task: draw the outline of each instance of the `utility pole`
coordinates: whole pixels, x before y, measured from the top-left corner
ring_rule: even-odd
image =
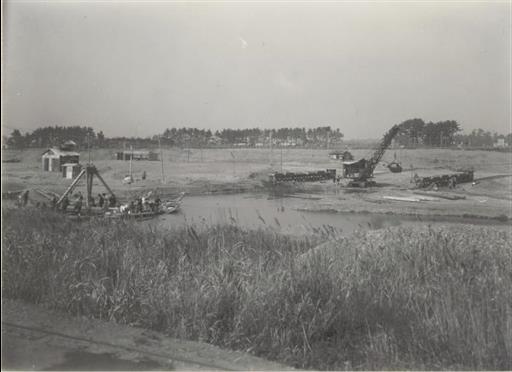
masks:
[[[230,152],[231,156],[233,160],[233,175],[236,176],[236,158],[234,154],[232,153],[234,152]]]
[[[91,163],[91,159],[90,144],[90,133],[88,133],[87,136],[88,152],[88,161],[89,165]]]
[[[280,153],[280,157],[281,169],[281,174],[283,171],[283,149],[281,145],[280,151],[281,149]]]
[[[133,153],[133,147],[134,146],[130,145],[131,154],[130,155],[130,161],[129,165],[130,169],[130,179],[131,183],[133,181],[132,170]]]
[[[270,162],[272,168],[273,166],[273,146],[272,131],[270,131],[270,153],[271,157]]]
[[[160,151],[161,165],[161,180],[164,185],[165,182],[164,170],[163,159],[163,153],[161,145],[161,140],[159,135],[158,140],[158,142]]]

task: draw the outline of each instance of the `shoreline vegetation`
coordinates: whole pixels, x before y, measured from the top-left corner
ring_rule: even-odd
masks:
[[[49,210],[3,208],[2,293],[6,298],[18,299],[67,312],[160,331],[174,337],[208,342],[222,347],[244,351],[300,368],[373,370],[382,369],[434,369],[511,370],[512,366],[512,257],[511,232],[489,226],[397,227],[356,233],[347,238],[327,228],[306,237],[289,237],[267,229],[249,230],[235,224],[213,225],[201,230],[192,225],[167,230],[124,221],[93,220],[77,223]]]

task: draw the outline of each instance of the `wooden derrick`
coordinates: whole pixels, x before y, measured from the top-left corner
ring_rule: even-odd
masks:
[[[92,195],[93,179],[95,175],[107,190],[109,194],[115,197],[114,193],[107,184],[101,176],[95,166],[91,164],[87,164],[85,168],[81,171],[57,202],[57,206],[61,203],[63,199],[71,193],[77,185],[81,178],[85,176],[86,178],[86,187],[87,193],[85,201],[87,207],[90,207],[90,202],[92,199]]]

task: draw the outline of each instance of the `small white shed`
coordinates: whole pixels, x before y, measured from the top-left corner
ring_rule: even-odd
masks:
[[[42,153],[42,167],[43,171],[58,172],[62,171],[61,165],[69,163],[79,163],[79,153],[72,151],[65,151],[55,148],[51,148]]]
[[[80,164],[76,163],[67,163],[62,165],[62,174],[64,178],[69,179],[73,179],[77,177],[80,172],[82,168]]]

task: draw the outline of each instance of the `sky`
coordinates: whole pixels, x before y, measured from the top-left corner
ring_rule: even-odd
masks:
[[[511,133],[511,2],[186,2],[14,1],[3,1],[2,123],[5,133],[17,128],[25,132],[46,125],[88,125],[110,136],[149,136],[163,132],[167,128],[188,126],[215,130],[225,128],[262,128],[331,126],[339,129],[348,138],[378,138],[393,125],[410,118],[422,118],[426,121],[457,120],[467,132],[477,128],[504,133]]]

